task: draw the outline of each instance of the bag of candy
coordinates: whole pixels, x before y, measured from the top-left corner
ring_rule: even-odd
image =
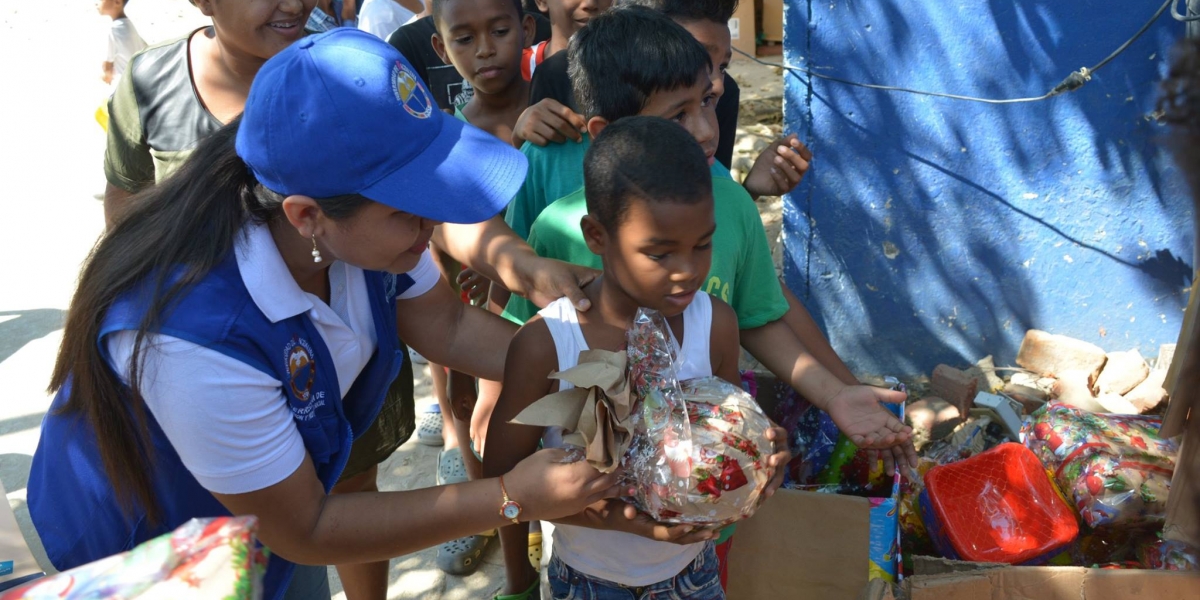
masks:
[[[1164,520],[1168,492],[1178,450],[1174,442],[1159,437],[1160,417],[1132,415],[1098,414],[1061,404],[1049,404],[1030,415],[1022,428],[1021,439],[1054,474],[1057,482],[1088,526],[1094,528],[1112,525],[1131,527],[1160,523]]]
[[[635,490],[634,505],[658,521],[716,526],[750,516],[757,506],[770,479],[766,461],[774,446],[765,436],[772,425],[753,398],[738,386],[715,377],[679,382],[676,372],[677,347],[664,318],[658,312],[640,308],[627,335],[631,390],[633,394],[633,440],[623,462]]]

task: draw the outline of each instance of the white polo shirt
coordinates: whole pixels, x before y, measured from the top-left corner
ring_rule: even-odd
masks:
[[[216,351],[171,336],[152,334],[146,336],[141,390],[147,406],[187,468],[202,486],[213,492],[225,494],[247,493],[274,485],[294,473],[307,454],[283,392],[283,382],[251,366]],[[329,266],[330,304],[300,289],[291,275],[266,225],[248,224],[239,237],[234,252],[243,281],[255,305],[274,323],[306,312],[328,348],[344,396],[376,350],[377,341],[363,270],[336,260]],[[409,275],[416,282],[396,299],[416,298],[431,290],[441,277],[427,250]],[[136,331],[122,331],[107,337],[113,370],[126,382]]]

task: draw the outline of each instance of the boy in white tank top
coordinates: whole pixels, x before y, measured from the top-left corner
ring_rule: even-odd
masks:
[[[583,349],[624,350],[626,331],[638,307],[654,308],[664,314],[677,344],[681,379],[716,375],[738,385],[739,339],[737,317],[728,305],[699,291],[711,263],[711,241],[715,228],[711,177],[703,151],[685,128],[666,120],[650,117],[628,117],[609,125],[588,150],[584,172],[588,214],[580,224],[589,248],[603,259],[603,275],[584,288],[593,308],[578,314],[568,301],[554,302],[517,332],[508,350],[503,391],[490,422],[484,473],[502,473],[533,452],[542,440],[547,446],[560,443],[562,433],[509,423],[522,409],[564,385],[547,378],[550,373],[574,367]],[[712,541],[717,535],[716,530],[659,524],[619,500],[596,504],[579,514],[556,522],[548,574],[551,597],[584,599],[681,597],[702,600],[723,598]],[[526,557],[528,524],[519,522],[501,529],[507,574],[506,597],[527,598],[537,587],[537,577]],[[791,459],[785,448],[767,460],[772,469]],[[776,427],[768,436],[775,440],[786,440],[786,432]],[[782,469],[775,472],[768,494],[781,484]]]

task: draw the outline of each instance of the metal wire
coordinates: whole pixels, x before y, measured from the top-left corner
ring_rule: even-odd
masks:
[[[737,48],[732,50],[758,63],[787,70],[793,74],[802,73],[811,78],[814,77],[847,85],[884,91],[899,92],[949,99],[1000,105],[1035,102],[1045,100],[1065,92],[1073,91],[1081,87],[1090,80],[1095,71],[1105,66],[1128,48],[1149,29],[1152,24],[1169,8],[1176,14],[1176,0],[1166,0],[1148,21],[1131,37],[1093,67],[1084,67],[1070,74],[1043,96],[1031,97],[994,99],[920,90],[902,87],[858,82],[825,74],[809,69],[786,64],[769,63]],[[1200,20],[1200,16],[1183,18],[1176,16],[1180,20]]]
[[[1200,15],[1195,14],[1187,16],[1185,16],[1179,12],[1176,3],[1172,1],[1171,8],[1172,17],[1176,20],[1183,22],[1189,22],[1200,21]]]

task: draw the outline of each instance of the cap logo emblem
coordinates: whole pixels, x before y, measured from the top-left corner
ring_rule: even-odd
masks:
[[[396,98],[410,115],[420,119],[426,119],[432,114],[433,104],[428,93],[417,77],[408,66],[397,60],[392,71],[393,90]]]

